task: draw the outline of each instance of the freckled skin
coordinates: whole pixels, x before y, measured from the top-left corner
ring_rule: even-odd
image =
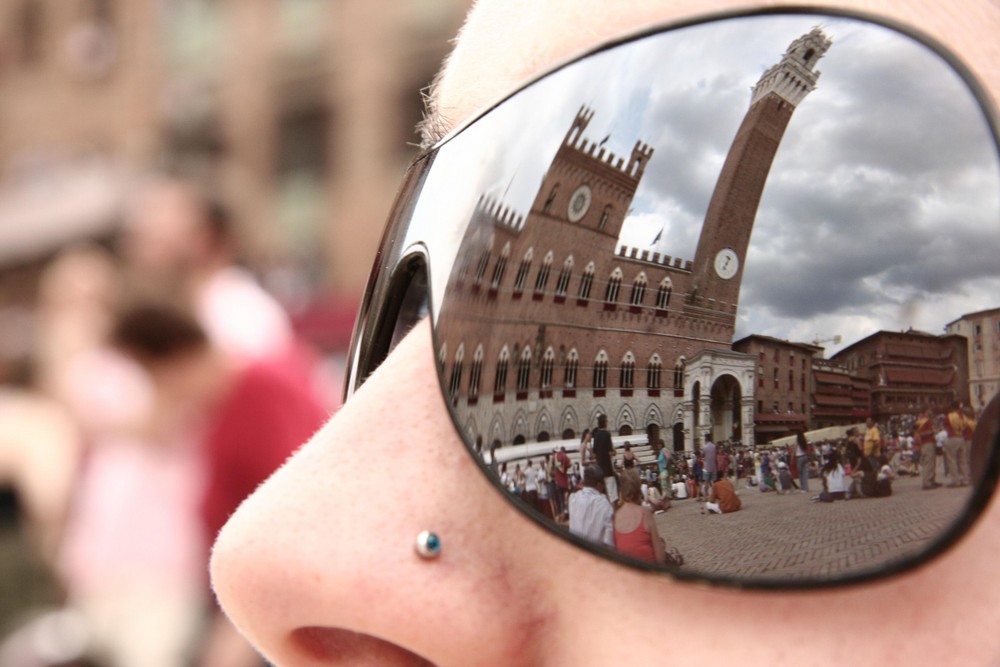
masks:
[[[770,593],[709,589],[619,567],[556,539],[512,509],[477,470],[459,440],[440,394],[427,322],[419,324],[334,419],[241,507],[218,539],[212,562],[213,583],[227,614],[270,660],[278,665],[355,664],[521,665],[620,664],[625,654],[633,664],[700,663],[740,664],[766,654],[767,665],[849,664],[854,665],[1000,665],[1000,578],[992,576],[1000,543],[1000,505],[994,500],[973,530],[946,555],[913,572],[880,583],[812,593]],[[500,0],[479,2],[435,92],[436,127],[443,132],[540,69],[597,41],[650,23],[745,4],[737,0]],[[959,53],[995,99],[1000,97],[1000,6],[990,0],[967,0],[959,13],[936,1],[850,1],[841,3],[914,24]],[[442,536],[444,547],[439,557],[429,562],[414,553],[413,540],[425,528]],[[761,655],[762,637],[778,637]]]

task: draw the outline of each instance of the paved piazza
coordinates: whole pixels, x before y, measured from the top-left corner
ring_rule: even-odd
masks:
[[[674,501],[669,510],[656,516],[658,527],[669,545],[677,548],[685,557],[685,570],[709,573],[725,573],[744,577],[782,580],[867,570],[913,554],[942,532],[963,510],[971,494],[970,487],[922,491],[920,478],[904,477],[893,482],[893,495],[886,498],[866,498],[830,503],[811,502],[810,498],[822,490],[821,479],[810,479],[810,492],[781,495],[771,492],[763,493],[741,480],[738,491],[743,503],[741,511],[724,515],[701,513],[703,504],[692,499]]]

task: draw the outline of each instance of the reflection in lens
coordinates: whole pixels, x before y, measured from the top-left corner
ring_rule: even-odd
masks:
[[[983,366],[1000,340],[999,278],[993,251],[999,211],[997,141],[973,93],[949,65],[927,47],[887,28],[837,17],[796,15],[746,18],[683,28],[611,49],[548,76],[493,110],[440,149],[414,218],[466,220],[443,292],[435,294],[437,356],[457,427],[505,489],[559,530],[601,545],[613,501],[620,506],[611,520],[618,552],[649,557],[633,544],[663,536],[668,552],[653,559],[670,567],[683,555],[682,572],[759,583],[817,582],[859,576],[919,555],[955,525],[971,498],[969,452],[977,415],[998,389]],[[617,503],[622,474],[638,476],[643,495]],[[636,520],[647,504],[656,527]]]

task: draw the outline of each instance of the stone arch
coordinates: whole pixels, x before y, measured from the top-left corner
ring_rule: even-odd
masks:
[[[647,408],[644,414],[643,423],[647,425],[654,424],[661,426],[665,424],[662,411],[658,405],[652,402]]]
[[[467,442],[477,442],[481,444],[483,439],[482,435],[480,433],[474,416],[470,415],[468,419],[467,419],[463,428],[463,432],[465,433]]]
[[[522,438],[522,443],[526,441],[530,432],[530,423],[526,413],[520,409],[515,414],[511,423],[510,433],[514,439]]]
[[[739,378],[731,372],[723,371],[714,378],[710,389],[711,405],[710,404],[712,436],[714,441],[728,440],[733,436],[734,428],[739,426],[741,422],[741,411],[743,388]]]
[[[508,441],[506,430],[502,416],[499,414],[495,414],[490,426],[489,437],[491,441],[501,446]]]
[[[547,440],[549,438],[542,439],[540,434],[544,433],[548,435],[552,433],[555,427],[549,412],[548,409],[543,408],[540,412],[535,423],[534,433],[536,434],[536,440],[540,442]]]
[[[619,410],[615,422],[615,429],[622,435],[630,434],[635,429],[637,424],[634,412],[631,406],[625,403]],[[623,428],[627,428],[630,433],[622,433]]]
[[[597,417],[602,414],[608,416],[608,418],[610,423],[610,416],[606,408],[602,404],[597,404],[591,411],[589,419],[585,427],[592,430],[596,427],[597,421]]]
[[[560,417],[559,428],[562,432],[571,431],[575,433],[582,430],[581,429],[579,417],[575,409],[571,406],[565,406]],[[568,436],[572,438],[576,436]]]

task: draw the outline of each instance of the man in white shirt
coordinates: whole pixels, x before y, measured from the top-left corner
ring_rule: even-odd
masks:
[[[614,511],[610,502],[601,488],[604,476],[601,467],[592,463],[585,468],[583,478],[583,488],[569,497],[569,528],[572,533],[583,537],[595,543],[602,543],[614,549],[614,540],[613,521]]]

